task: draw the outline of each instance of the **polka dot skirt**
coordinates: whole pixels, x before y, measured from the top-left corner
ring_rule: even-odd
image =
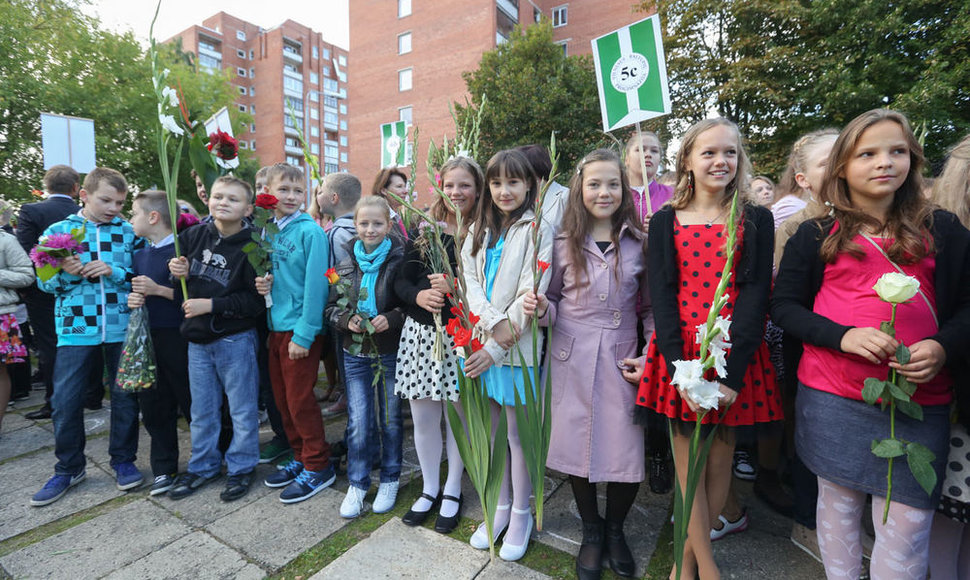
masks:
[[[939,511],[943,514],[963,524],[970,524],[970,436],[961,424],[953,424],[951,428],[950,449],[946,469],[946,475],[943,483],[941,500]]]
[[[443,332],[442,336],[444,356],[442,360],[435,360],[434,351],[436,332],[434,325],[424,325],[407,316],[403,327],[399,347],[395,378],[395,393],[406,399],[458,400],[457,374],[458,370],[457,358],[451,337]]]
[[[716,288],[720,281],[726,261],[724,246],[726,233],[723,225],[697,225],[683,226],[675,221],[674,232],[675,246],[680,267],[680,281],[678,287],[678,302],[680,309],[681,333],[684,344],[683,360],[699,358],[696,326],[706,320]],[[745,373],[744,386],[734,404],[729,408],[718,413],[707,413],[703,423],[718,423],[735,426],[783,420],[783,413],[777,380],[766,343],[762,341]],[[671,418],[692,422],[696,421],[696,416],[683,401],[676,388],[671,384],[666,362],[653,338],[648,349],[644,373],[637,395],[637,405],[647,407]],[[733,313],[733,300],[727,303],[723,311],[725,315]],[[731,281],[727,286],[727,293],[733,296],[736,292]],[[712,368],[709,380],[716,378]]]

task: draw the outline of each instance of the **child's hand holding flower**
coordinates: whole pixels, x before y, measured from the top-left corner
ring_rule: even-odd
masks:
[[[548,306],[548,300],[544,294],[540,293],[536,293],[530,290],[525,294],[523,301],[523,312],[526,317],[536,316],[539,318],[543,318],[547,312]]]
[[[270,273],[268,273],[264,276],[255,278],[255,285],[256,289],[260,295],[265,296],[270,294],[272,288],[273,280],[273,275]]]
[[[180,257],[169,260],[168,264],[170,273],[176,278],[187,278],[189,270],[187,257],[181,255]]]

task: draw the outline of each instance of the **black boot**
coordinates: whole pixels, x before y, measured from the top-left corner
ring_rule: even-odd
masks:
[[[594,522],[584,522],[582,543],[576,561],[576,572],[579,580],[600,580],[602,568],[602,557],[604,537],[604,524],[601,519]]]
[[[605,543],[606,549],[609,555],[609,563],[612,570],[618,575],[624,577],[632,577],[635,573],[635,562],[629,547],[626,542],[623,530],[623,522],[613,522],[607,521],[605,529]]]

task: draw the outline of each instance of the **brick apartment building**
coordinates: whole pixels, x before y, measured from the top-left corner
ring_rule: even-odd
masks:
[[[201,70],[231,70],[233,84],[239,92],[235,105],[239,111],[250,113],[255,121],[238,136],[241,148],[253,150],[262,165],[284,162],[305,168],[302,150],[295,125],[302,130],[311,150],[320,159],[322,171],[334,172],[346,169],[349,161],[348,146],[347,50],[325,42],[320,33],[289,19],[273,29],[265,29],[225,13],[220,12],[168,39],[181,38],[183,51],[195,53]],[[297,118],[295,124],[288,112],[288,105],[292,106]]]
[[[449,104],[469,97],[461,73],[477,67],[483,53],[494,48],[509,37],[516,23],[526,26],[543,18],[551,19],[554,27],[554,39],[569,55],[591,53],[591,39],[648,16],[633,10],[641,3],[628,0],[417,0],[353,0],[350,4],[350,28],[351,50],[354,54],[354,82],[349,89],[349,98],[353,103],[350,142],[352,153],[349,170],[359,176],[367,190],[380,167],[380,124],[401,120],[416,124],[420,130],[418,149],[418,193],[427,192],[425,161],[429,139],[441,144],[442,136],[454,137],[454,126],[449,111]]]

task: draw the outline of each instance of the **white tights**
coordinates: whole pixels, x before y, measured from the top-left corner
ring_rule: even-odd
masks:
[[[410,401],[411,412],[414,428],[415,447],[423,478],[423,492],[433,497],[438,496],[440,485],[440,472],[442,448],[442,438],[441,415],[445,414],[445,439],[448,467],[448,472],[443,493],[458,498],[461,493],[461,479],[464,467],[450,424],[449,416],[445,407],[450,402],[444,401],[436,401],[429,398]],[[458,505],[451,501],[442,502],[440,513],[447,518],[457,513]],[[423,512],[431,509],[431,502],[423,497],[419,497],[412,507],[415,511]],[[463,421],[461,406],[455,405],[456,409]]]
[[[873,496],[872,513],[876,536],[870,567],[871,580],[925,580],[927,570],[930,532],[934,511],[914,508],[898,502],[891,502],[887,524],[881,522],[886,498]],[[828,580],[840,579],[857,580],[861,572],[862,562],[861,519],[866,502],[866,493],[839,485],[818,477],[819,491],[817,506],[817,527],[818,541]]]

